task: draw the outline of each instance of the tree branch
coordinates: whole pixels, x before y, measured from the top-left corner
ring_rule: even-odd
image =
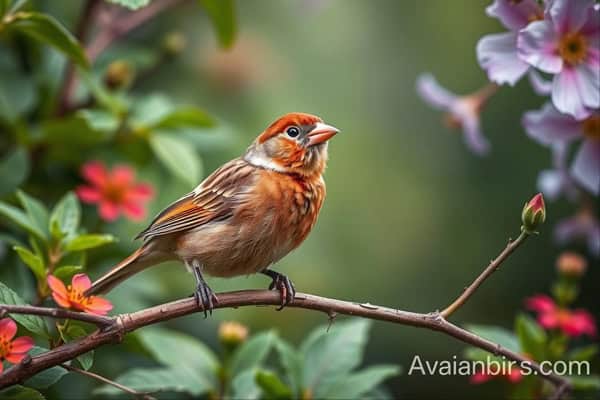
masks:
[[[126,334],[148,325],[159,323],[178,317],[204,311],[196,303],[194,297],[171,302],[134,312],[113,317],[112,324],[75,341],[64,344],[40,355],[28,359],[24,362],[6,370],[0,377],[0,388],[16,384],[44,370],[71,360],[87,352],[107,344],[120,342]],[[301,293],[297,293],[295,299],[287,307],[315,310],[331,315],[335,313],[360,317],[429,329],[443,333],[496,355],[500,355],[519,363],[526,363],[543,378],[557,386],[567,388],[571,385],[566,378],[543,371],[538,364],[497,344],[476,335],[448,321],[439,312],[427,313],[416,313],[372,305],[368,303],[356,303]],[[269,305],[278,306],[281,300],[279,292],[263,290],[249,290],[218,294],[219,301],[214,308],[235,308],[245,306]]]
[[[0,315],[9,314],[24,314],[46,316],[54,318],[79,320],[80,321],[94,324],[100,328],[114,324],[114,318],[81,312],[76,312],[63,309],[53,308],[22,305],[10,305],[0,304]]]
[[[518,238],[514,241],[510,241],[506,247],[485,269],[463,292],[456,300],[442,311],[440,315],[444,318],[448,318],[452,314],[466,302],[486,279],[499,268],[502,263],[525,241],[529,235],[522,231]]]

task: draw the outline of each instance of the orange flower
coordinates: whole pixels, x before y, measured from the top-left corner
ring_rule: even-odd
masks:
[[[3,369],[2,361],[6,360],[7,361],[14,364],[19,363],[26,355],[35,343],[31,337],[25,336],[20,337],[13,340],[14,337],[17,331],[17,325],[12,319],[8,318],[0,319],[0,373]]]
[[[84,292],[91,287],[91,282],[88,276],[80,273],[73,276],[71,285],[65,287],[64,283],[59,279],[52,275],[48,275],[47,280],[48,284],[52,291],[52,295],[56,303],[63,308],[69,308],[93,314],[102,315],[106,315],[113,307],[109,301],[103,298],[96,296],[85,296]]]

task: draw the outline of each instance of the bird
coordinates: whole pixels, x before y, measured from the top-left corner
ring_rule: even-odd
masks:
[[[196,282],[194,294],[198,307],[203,308],[205,318],[218,302],[218,298],[206,282],[205,275],[228,278],[256,273],[260,273],[272,278],[268,290],[279,290],[281,298],[279,311],[292,301],[296,292],[294,283],[285,275],[270,268],[303,242],[315,225],[326,195],[326,189],[323,175],[328,159],[328,141],[340,131],[317,116],[305,113],[293,112],[284,115],[274,121],[255,139],[242,156],[229,161],[212,173],[193,190],[169,205],[153,219],[149,226],[135,237],[143,241],[140,247],[94,282],[84,294],[88,296],[107,292],[126,279],[147,268],[166,261],[179,260],[194,274]]]

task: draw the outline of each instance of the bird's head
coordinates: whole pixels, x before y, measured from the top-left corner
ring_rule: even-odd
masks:
[[[253,165],[286,173],[296,173],[307,176],[323,173],[327,159],[327,141],[340,131],[335,127],[325,124],[321,118],[313,115],[302,113],[289,113],[276,120],[263,131],[248,149],[244,159]]]

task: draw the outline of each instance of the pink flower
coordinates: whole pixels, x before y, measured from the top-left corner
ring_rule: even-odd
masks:
[[[586,242],[590,253],[597,257],[600,256],[600,222],[591,209],[584,207],[578,213],[571,217],[562,220],[557,223],[554,233],[555,239],[561,245],[577,240],[582,240]]]
[[[591,110],[600,108],[600,7],[592,0],[555,0],[548,3],[545,20],[532,22],[519,32],[517,42],[518,54],[522,60],[544,72],[553,74],[552,101],[558,110],[571,115],[578,119],[582,119],[590,115]]]
[[[578,196],[578,189],[567,168],[567,152],[568,148],[566,143],[557,143],[552,145],[552,169],[548,169],[541,171],[538,175],[537,185],[539,190],[543,193],[545,197],[551,200],[557,200],[561,194],[565,194],[569,200],[574,201]]]
[[[3,361],[5,360],[14,364],[19,363],[27,354],[34,344],[32,337],[24,336],[13,339],[17,331],[17,325],[11,318],[4,318],[0,320],[0,374],[3,369]]]
[[[571,169],[571,173],[574,179],[586,189],[596,195],[600,194],[600,109],[595,111],[585,119],[578,120],[569,115],[560,113],[551,103],[546,103],[540,110],[526,112],[523,118],[523,124],[529,136],[543,145],[564,145],[578,139],[583,139],[582,145],[575,156]]]
[[[146,210],[144,204],[152,198],[154,191],[149,184],[135,182],[135,173],[131,167],[123,165],[117,165],[109,172],[103,163],[98,161],[92,161],[83,165],[81,172],[83,177],[88,181],[90,185],[81,185],[76,190],[77,195],[83,202],[91,204],[95,203],[99,205],[99,216],[106,221],[115,221],[122,212],[128,218],[135,221],[139,221],[145,218]]]
[[[433,107],[447,112],[446,117],[447,124],[452,128],[462,128],[465,143],[470,150],[478,155],[484,155],[489,152],[490,146],[487,140],[483,135],[480,129],[480,113],[482,108],[490,97],[497,89],[496,85],[489,85],[472,94],[463,96],[459,96],[452,93],[443,88],[431,74],[422,74],[417,81],[417,91],[424,101]]]
[[[52,291],[52,295],[56,303],[63,308],[69,308],[93,314],[102,315],[106,315],[113,307],[111,303],[107,300],[98,296],[88,296],[84,295],[85,291],[91,287],[91,281],[87,275],[81,273],[73,275],[71,285],[65,287],[64,283],[59,279],[52,275],[48,275],[47,280],[48,285]]]
[[[497,18],[510,32],[486,35],[477,43],[477,57],[480,65],[487,73],[490,80],[499,84],[507,83],[512,86],[526,73],[530,71],[530,65],[519,57],[517,46],[517,38],[519,30],[526,27],[530,22],[543,19],[543,10],[536,0],[524,0],[520,1],[508,0],[495,0],[493,4],[487,7],[486,11],[489,16]],[[542,82],[539,75],[529,76],[537,91],[537,84]]]
[[[529,309],[538,313],[538,323],[543,327],[547,329],[558,329],[562,330],[564,334],[570,337],[576,337],[582,335],[587,335],[593,337],[596,335],[596,327],[594,319],[590,313],[583,309],[571,310],[564,308],[558,306],[549,296],[540,294],[526,299],[526,307]]]

